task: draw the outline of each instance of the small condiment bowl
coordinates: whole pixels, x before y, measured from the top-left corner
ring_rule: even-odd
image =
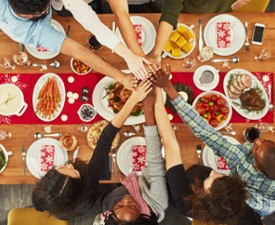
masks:
[[[61,145],[65,150],[70,151],[75,149],[77,145],[77,139],[75,135],[70,134],[66,133],[67,134],[62,135],[59,141],[60,141]]]
[[[77,112],[79,116],[80,119],[84,122],[88,122],[92,121],[95,117],[97,113],[95,109],[91,104],[85,103],[84,105],[83,103]]]
[[[89,67],[79,60],[74,58],[71,58],[70,64],[72,71],[76,74],[80,75],[84,75],[89,74],[92,70],[93,69]]]

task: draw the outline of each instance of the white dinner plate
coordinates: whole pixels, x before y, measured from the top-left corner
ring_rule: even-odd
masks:
[[[120,147],[117,153],[117,163],[119,167],[119,168],[125,176],[129,175],[132,171],[133,166],[132,161],[132,146],[135,145],[146,145],[145,138],[141,137],[132,137],[123,142]]]
[[[205,27],[204,32],[204,38],[206,45],[212,48],[214,53],[221,56],[228,56],[233,54],[240,50],[244,43],[245,39],[245,31],[244,26],[240,20],[235,17],[231,15],[226,14],[222,14],[216,16],[209,20]],[[217,39],[216,26],[217,22],[230,22],[230,27],[231,27],[230,31],[231,41],[230,47],[226,48],[218,48],[217,45]]]
[[[46,73],[39,78],[34,87],[32,100],[33,106],[34,111],[38,118],[42,120],[43,121],[47,122],[55,120],[60,114],[64,106],[65,101],[66,97],[66,93],[64,84],[62,80],[57,74],[51,73]],[[59,106],[57,106],[57,109],[54,114],[51,118],[47,118],[41,117],[43,116],[38,113],[36,113],[36,106],[39,100],[38,97],[39,93],[41,89],[45,83],[47,81],[48,77],[55,77],[57,82],[58,88],[59,89],[61,98],[61,102],[59,102]]]
[[[58,52],[53,52],[49,51],[43,52],[44,51],[39,51],[35,48],[25,45],[26,48],[31,55],[38,59],[50,59],[55,57],[60,53]],[[52,18],[51,23],[52,27],[58,31],[64,33],[62,34],[66,34],[64,29],[61,24],[57,21],[53,19]]]
[[[109,77],[105,76],[97,83],[94,89],[92,97],[93,103],[94,106],[99,115],[105,119],[105,120],[110,121],[112,120],[115,114],[111,108],[109,107],[109,103],[107,97],[107,93],[106,88],[107,88],[112,84],[116,82],[115,80]],[[140,124],[145,122],[145,118],[143,112],[141,115],[137,116],[129,116],[125,122],[124,125],[133,125]],[[163,97],[165,103],[166,100],[166,96],[165,92],[163,92]]]
[[[43,145],[54,145],[55,150],[54,151],[54,166],[61,166],[65,164],[68,160],[68,156],[67,151],[63,150],[60,143],[56,140],[52,138],[42,138],[32,143],[27,152],[26,157],[26,163],[29,170],[32,175],[39,179],[45,175],[46,173],[45,171],[41,171],[41,165],[40,167],[41,158],[40,153]]]
[[[203,164],[206,166],[211,167],[211,168],[219,173],[227,175],[230,173],[230,170],[222,170],[217,168],[217,163],[216,165],[217,160],[217,156],[215,155],[213,150],[209,147],[206,145],[203,150]],[[233,144],[238,145],[240,144],[236,139],[230,136],[224,136],[228,141],[229,142]]]
[[[181,51],[181,55],[178,57],[172,56],[171,52],[168,52],[163,49],[164,53],[162,54],[162,58],[166,57],[167,56],[168,56],[175,59],[180,59],[184,58],[188,56],[192,53],[195,48],[196,44],[196,37],[194,31],[193,32],[194,25],[188,26],[187,25],[182,23],[178,23],[177,25],[177,29],[179,26],[183,26],[185,27],[193,34],[194,38],[194,40],[189,43],[192,44],[193,47],[192,48],[188,53],[186,53],[183,51]],[[174,32],[177,30],[172,31]]]
[[[225,94],[230,102],[235,111],[245,118],[252,120],[256,120],[260,119],[266,115],[268,111],[269,107],[269,103],[268,96],[265,90],[265,89],[261,83],[253,74],[246,70],[242,69],[234,69],[229,71],[226,75],[224,79],[223,86]],[[255,88],[257,89],[260,96],[265,102],[265,106],[261,111],[249,110],[242,108],[241,105],[240,99],[231,99],[229,96],[228,89],[229,85],[232,80],[232,76],[236,76],[244,73],[250,76],[252,81],[252,86],[244,91],[251,89],[249,88]]]
[[[146,55],[153,49],[155,41],[156,33],[156,31],[154,25],[147,19],[143,17],[139,16],[131,16],[130,19],[133,25],[142,25],[142,44],[141,46],[144,53]],[[115,32],[116,36],[125,44],[125,42],[118,28],[117,28]]]
[[[193,81],[197,88],[204,91],[208,91],[212,90],[216,88],[219,82],[219,73],[214,67],[207,65],[203,65],[196,69],[195,73],[194,71]],[[207,70],[212,72],[214,76],[214,80],[210,83],[205,84],[200,82],[200,78],[203,71],[207,71]]]

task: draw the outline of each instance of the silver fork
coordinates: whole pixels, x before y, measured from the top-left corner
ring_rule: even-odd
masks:
[[[202,148],[201,144],[198,144],[196,147],[197,154],[198,158],[198,163],[200,166],[201,162],[201,158]]]
[[[114,176],[118,175],[117,174],[116,159],[116,150],[115,149],[111,149],[111,155],[114,167]]]
[[[245,33],[246,37],[245,38],[245,48],[246,50],[250,50],[248,36],[248,22],[245,22]]]

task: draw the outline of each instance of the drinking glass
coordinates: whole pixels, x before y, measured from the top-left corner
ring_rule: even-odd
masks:
[[[214,55],[212,48],[207,46],[206,46],[202,48],[198,57],[197,57],[200,62],[205,62],[211,59],[212,57],[213,59],[213,53]]]
[[[12,136],[11,132],[5,131],[4,130],[0,130],[0,140],[5,140],[11,138]]]
[[[261,132],[258,128],[254,127],[251,127],[247,128],[244,132],[244,136],[245,140],[251,143],[252,143],[258,138],[261,136]]]
[[[192,67],[195,63],[195,58],[191,56],[189,57],[184,59],[183,64],[182,64],[184,68],[188,69]]]
[[[262,49],[261,52],[256,54],[255,56],[255,60],[258,61],[263,61],[269,59],[271,57],[271,53],[270,50],[266,49]]]

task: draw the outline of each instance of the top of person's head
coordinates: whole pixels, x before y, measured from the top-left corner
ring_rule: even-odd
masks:
[[[260,144],[253,149],[254,158],[255,158],[258,169],[260,169],[262,173],[263,173],[268,177],[271,179],[275,180],[275,143],[273,142],[274,141],[261,139],[261,140]]]
[[[158,219],[156,215],[152,212],[151,211],[151,216],[149,216],[142,214],[141,215],[136,221],[126,222],[121,221],[114,215],[116,214],[110,214],[105,220],[105,225],[158,225],[157,219]]]
[[[9,3],[13,11],[17,14],[34,14],[42,12],[49,6],[50,2],[50,0],[9,0]]]
[[[231,176],[223,176],[218,178],[214,180],[212,185],[209,191],[205,191],[202,186],[195,185],[192,187],[194,191],[194,195],[190,199],[192,202],[192,208],[190,212],[194,218],[204,221],[210,221],[218,223],[229,223],[233,221],[237,221],[246,211],[247,205],[245,201],[247,197],[247,193],[245,187],[245,182],[243,182],[239,176],[235,175]]]
[[[61,219],[67,219],[74,215],[74,211],[80,203],[89,200],[95,200],[97,193],[90,190],[88,183],[88,175],[87,164],[79,160],[75,161],[77,162],[72,163],[75,169],[79,171],[81,179],[75,179],[64,175],[60,173],[54,168],[48,171],[45,176],[41,178],[41,180],[37,182],[32,194],[32,202],[36,210],[41,211],[47,211],[51,214]]]

